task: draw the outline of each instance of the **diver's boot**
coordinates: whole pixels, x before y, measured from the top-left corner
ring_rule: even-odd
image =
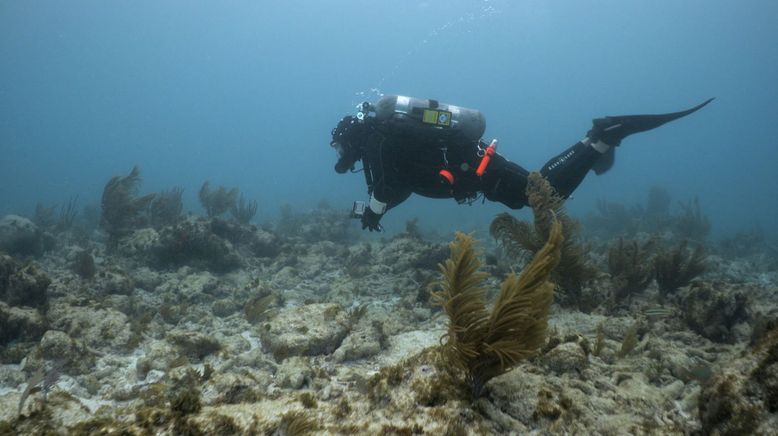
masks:
[[[613,164],[615,156],[613,148],[620,145],[621,141],[629,135],[654,129],[666,123],[688,115],[707,105],[714,98],[712,98],[690,109],[678,112],[662,114],[614,116],[592,119],[593,126],[587,133],[588,142],[592,147],[603,155],[592,168],[598,175],[607,171]]]

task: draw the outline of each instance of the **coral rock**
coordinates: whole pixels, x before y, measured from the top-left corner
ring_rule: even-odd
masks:
[[[129,257],[146,257],[150,255],[152,250],[159,242],[159,235],[156,230],[149,228],[144,228],[135,231],[120,240],[118,244],[118,251],[123,255]]]
[[[175,330],[168,334],[168,340],[178,346],[183,354],[191,358],[201,359],[220,350],[221,346],[219,342],[213,338],[197,332],[179,330]]]
[[[301,389],[305,383],[313,377],[313,372],[306,358],[296,356],[285,360],[279,367],[275,376],[278,384],[282,387],[294,389]]]
[[[100,290],[102,294],[107,294],[130,295],[134,292],[135,286],[133,279],[126,273],[120,270],[116,271],[107,271],[103,272],[98,275],[98,281],[96,288]]]
[[[577,342],[567,342],[558,345],[552,349],[542,357],[542,361],[549,369],[558,374],[566,373],[570,372],[581,371],[588,366],[588,358],[584,349]]]
[[[26,308],[12,307],[0,302],[0,345],[5,345],[12,341],[38,341],[45,331],[45,319],[37,310]]]
[[[0,249],[12,254],[31,255],[36,255],[41,253],[43,248],[41,233],[36,225],[30,219],[15,215],[7,215],[0,220]]]
[[[70,337],[66,332],[55,330],[50,330],[45,333],[40,341],[38,350],[28,362],[31,367],[42,365],[41,359],[55,362],[54,367],[56,371],[64,371],[71,375],[79,375],[88,373],[93,368],[96,359],[94,354],[88,351],[84,345]]]
[[[17,363],[41,337],[45,331],[46,325],[45,319],[37,310],[25,308],[12,307],[0,302],[0,362],[7,363]],[[23,349],[17,347],[23,344],[27,345]],[[11,344],[18,346],[5,348]]]
[[[168,226],[160,231],[159,240],[152,249],[153,254],[151,258],[155,265],[161,267],[177,267],[186,265],[218,272],[227,272],[238,268],[242,263],[241,257],[231,242],[213,233],[209,220],[190,218],[182,221],[173,226]]]
[[[46,290],[51,282],[47,275],[36,265],[32,263],[22,266],[16,262],[11,257],[4,255],[0,255],[0,300],[4,301],[11,305],[18,305],[34,307],[41,307],[45,305],[47,300]]]
[[[266,350],[272,352],[275,358],[281,360],[288,356],[329,354],[339,346],[348,332],[348,316],[337,304],[311,304],[304,306],[284,309],[271,321],[259,327],[259,333],[262,343]]]
[[[721,342],[731,342],[734,338],[734,328],[737,324],[748,320],[748,311],[749,301],[748,294],[738,289],[728,289],[718,288],[713,284],[705,282],[692,285],[683,300],[685,319],[690,328],[699,334],[711,340]]]
[[[702,424],[702,434],[774,434],[778,420],[778,330],[773,330],[762,342],[743,357],[733,361],[710,381],[703,389],[700,395],[699,408],[700,420]]]
[[[87,345],[96,349],[108,348],[116,350],[125,350],[131,338],[130,324],[126,314],[110,309],[98,309],[86,307],[75,307],[54,305],[48,313],[51,326],[55,329],[67,332],[72,336],[82,338]]]
[[[381,332],[375,327],[367,323],[360,323],[360,325],[345,338],[340,346],[333,354],[335,361],[340,362],[354,360],[373,356],[381,352]]]

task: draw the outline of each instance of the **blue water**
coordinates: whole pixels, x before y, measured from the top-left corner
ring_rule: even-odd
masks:
[[[543,1],[233,1],[229,2],[155,1],[4,1],[0,1],[0,213],[31,214],[36,203],[59,204],[78,194],[80,205],[97,204],[106,180],[139,164],[143,175],[142,193],[183,186],[188,210],[202,213],[195,196],[202,182],[236,187],[260,203],[259,221],[273,220],[284,203],[303,210],[324,201],[343,208],[366,196],[362,175],[334,173],[335,154],[328,145],[330,129],[362,99],[376,99],[379,93],[411,95],[479,109],[487,115],[487,138],[500,138],[500,153],[531,170],[585,135],[592,118],[607,115],[677,111],[716,96],[716,101],[695,115],[626,140],[618,151],[615,169],[603,176],[589,175],[568,205],[574,214],[585,215],[597,199],[642,204],[651,185],[665,186],[679,202],[697,195],[718,236],[760,225],[773,237],[778,210],[778,3],[770,0],[741,2],[696,0],[547,2]],[[383,219],[388,230],[401,230],[406,219],[417,215],[423,228],[484,230],[501,205],[458,206],[451,200],[410,199]]]

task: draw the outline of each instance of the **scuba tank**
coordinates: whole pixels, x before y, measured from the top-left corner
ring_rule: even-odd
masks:
[[[393,95],[388,95],[381,98],[375,105],[371,105],[370,109],[376,113],[375,118],[384,126],[394,132],[401,134],[407,134],[428,135],[434,138],[445,138],[459,136],[471,141],[478,141],[485,132],[485,118],[480,111],[441,103],[435,100]]]

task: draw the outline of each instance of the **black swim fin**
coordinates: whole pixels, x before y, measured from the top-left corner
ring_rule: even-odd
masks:
[[[666,123],[688,115],[700,109],[712,101],[715,98],[711,98],[692,108],[682,111],[672,113],[641,115],[607,116],[607,117],[593,120],[595,127],[598,123],[602,125],[603,135],[607,137],[607,133],[611,131],[617,131],[621,136],[619,140],[629,135],[653,129],[658,127]]]
[[[624,138],[633,134],[650,130],[669,122],[678,119],[695,112],[715,99],[711,98],[698,105],[683,111],[661,114],[633,115],[611,116],[594,119],[592,128],[586,135],[594,141],[601,141],[609,145],[618,146]],[[613,166],[615,158],[614,146],[608,150],[593,165],[592,170],[598,175],[605,173]]]

